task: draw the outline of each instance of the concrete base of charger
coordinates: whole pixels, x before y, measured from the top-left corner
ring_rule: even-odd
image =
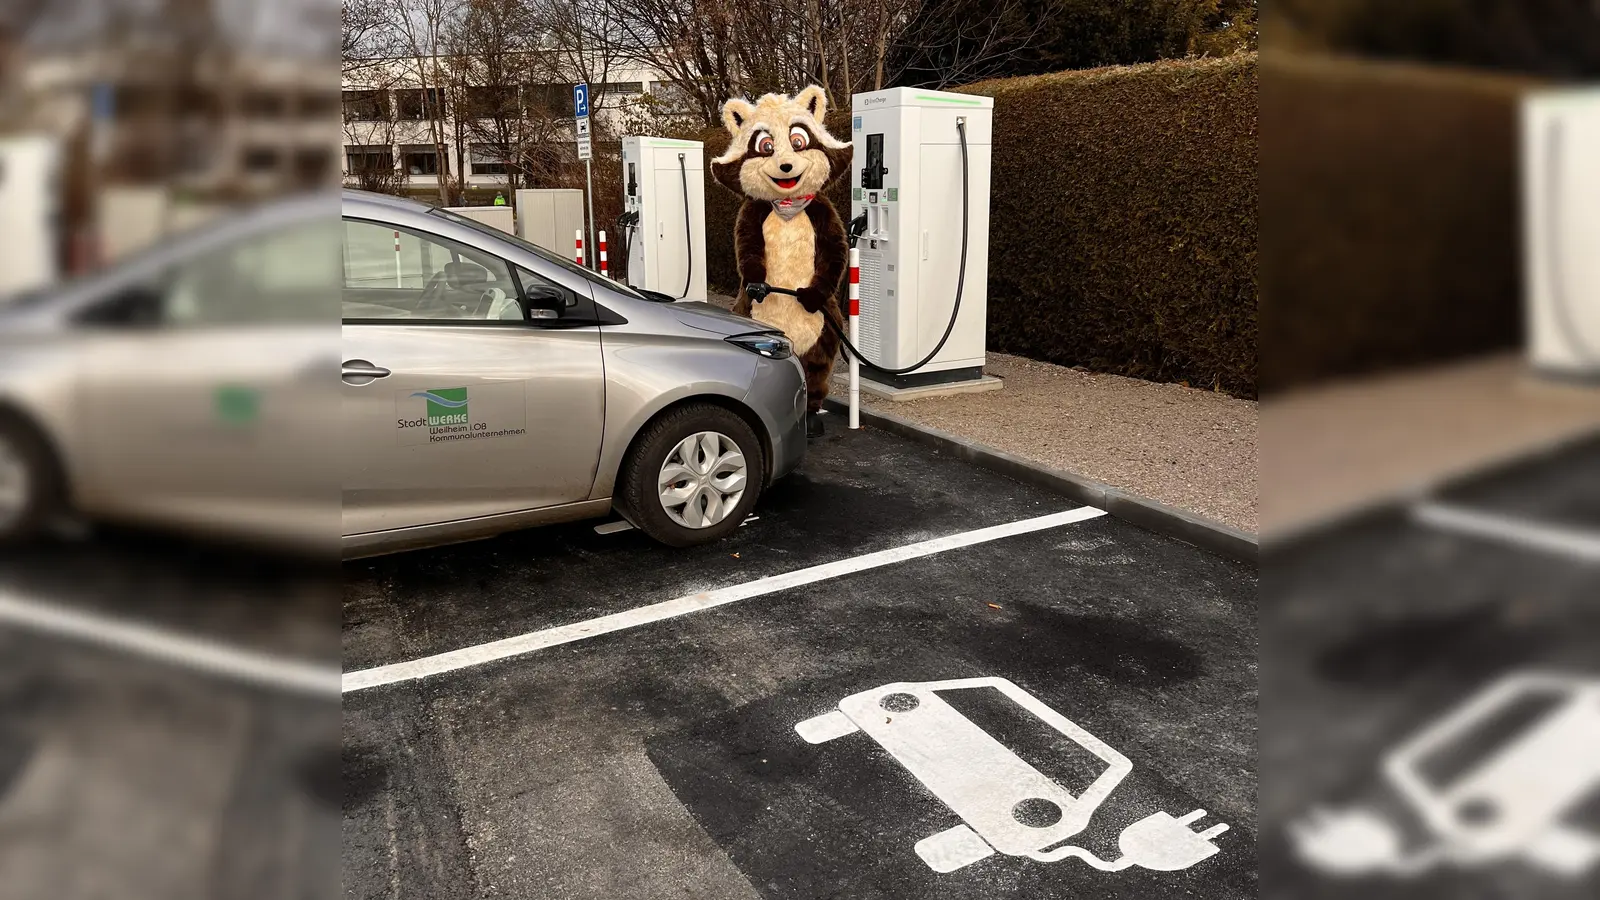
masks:
[[[1005,385],[1002,378],[986,375],[981,378],[941,384],[899,388],[877,383],[862,375],[860,387],[861,393],[866,396],[897,402],[903,402],[929,398],[1000,390]]]

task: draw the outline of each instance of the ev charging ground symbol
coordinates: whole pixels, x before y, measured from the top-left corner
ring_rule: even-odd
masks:
[[[1373,810],[1359,807],[1340,811],[1317,810],[1289,830],[1296,852],[1307,864],[1332,875],[1388,874],[1406,879],[1448,865],[1467,869],[1515,859],[1554,875],[1576,879],[1600,864],[1600,836],[1571,825],[1566,819],[1588,799],[1600,795],[1600,679],[1523,672],[1499,680],[1391,752],[1382,764],[1388,783],[1426,825],[1433,842],[1418,850],[1406,851],[1401,829]],[[1506,740],[1483,741],[1483,728],[1530,701],[1542,706],[1541,714],[1515,728]],[[1469,753],[1471,764],[1446,784],[1438,784],[1424,774],[1430,759],[1448,753]]]
[[[985,677],[950,681],[890,684],[844,698],[837,709],[797,724],[796,730],[808,743],[819,744],[861,731],[875,740],[965,823],[919,841],[913,849],[932,870],[942,873],[953,872],[998,852],[1050,863],[1072,857],[1103,871],[1119,871],[1134,866],[1159,871],[1183,870],[1219,852],[1212,841],[1230,827],[1222,823],[1198,834],[1189,827],[1206,813],[1198,809],[1180,819],[1160,811],[1127,827],[1118,838],[1123,857],[1109,863],[1080,847],[1063,844],[1086,828],[1095,812],[1132,770],[1129,759],[1006,679]],[[1108,766],[1083,794],[1076,797],[1009,750],[937,695],[940,691],[992,688],[1103,761]]]

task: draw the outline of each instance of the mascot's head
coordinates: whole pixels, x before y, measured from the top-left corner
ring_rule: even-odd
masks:
[[[722,108],[722,119],[733,138],[726,153],[712,163],[714,177],[725,186],[749,197],[776,203],[815,195],[827,184],[850,169],[851,145],[837,141],[822,125],[827,109],[823,88],[813,85],[790,98],[780,94],[767,94],[753,104],[741,98],[729,99]]]

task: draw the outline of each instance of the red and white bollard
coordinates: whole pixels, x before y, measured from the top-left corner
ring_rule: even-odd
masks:
[[[394,230],[395,252],[396,289],[403,287],[401,256],[400,231]]]
[[[575,261],[580,266],[584,266],[583,232],[579,229],[575,234]]]
[[[602,230],[598,232],[598,257],[601,276],[609,279],[606,232]]]
[[[859,259],[858,250],[853,247],[849,251],[848,326],[850,342],[853,347],[860,347],[859,328],[860,303],[859,298]],[[859,406],[860,402],[860,362],[855,353],[851,353],[848,363],[849,367],[849,430],[856,430],[860,428]]]

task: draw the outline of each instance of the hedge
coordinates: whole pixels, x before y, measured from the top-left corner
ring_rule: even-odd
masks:
[[[1263,319],[1262,388],[1270,391],[1323,380],[1472,355],[1513,346],[1520,340],[1518,101],[1533,81],[1503,76],[1363,61],[1270,56],[1264,62],[1262,169]]]
[[[1181,381],[1246,397],[1256,395],[1257,230],[1257,56],[1249,53],[1215,60],[1175,61],[982,82],[959,90],[996,98],[990,252],[989,348],[1065,365],[1160,381]]]

